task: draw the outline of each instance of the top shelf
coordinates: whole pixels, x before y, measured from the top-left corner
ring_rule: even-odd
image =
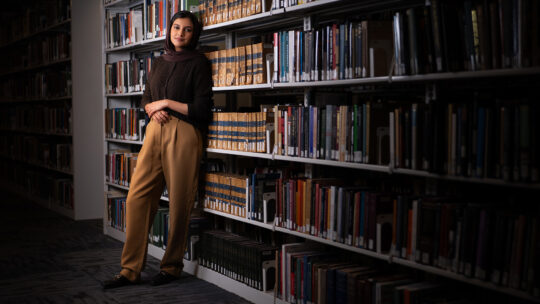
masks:
[[[350,1],[342,0],[317,0],[312,2],[268,11],[238,19],[207,26],[203,26],[203,31],[200,38],[201,40],[212,37],[218,32],[237,28],[251,24],[255,21],[259,27],[269,26],[274,23],[270,21],[277,21],[282,22],[284,17],[286,17],[291,14],[301,14],[310,11],[319,10],[331,5],[338,3],[350,3]],[[106,48],[104,52],[109,52],[124,51],[146,45],[150,45],[164,41],[164,37],[156,37],[158,38],[147,39],[127,45],[111,48]],[[122,6],[131,6],[136,3],[129,0],[118,0],[105,4],[105,8],[119,7]]]

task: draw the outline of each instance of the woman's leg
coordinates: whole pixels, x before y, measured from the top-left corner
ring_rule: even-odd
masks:
[[[143,146],[139,152],[135,170],[130,183],[130,188],[127,199],[126,206],[126,241],[124,245],[121,260],[122,269],[120,274],[132,281],[138,280],[141,272],[145,265],[148,245],[148,234],[156,213],[160,197],[164,188],[164,183],[163,170],[161,164],[161,136],[162,128],[160,124],[151,121],[147,126],[146,137]]]
[[[165,126],[171,127],[171,131],[166,133],[171,137],[163,140],[163,153],[162,160],[163,172],[166,180],[169,193],[169,222],[170,226],[167,243],[167,247],[160,266],[161,270],[179,278],[183,268],[183,258],[186,245],[190,213],[193,207],[197,188],[199,168],[202,154],[202,140],[199,131],[190,124],[178,119],[174,118]]]

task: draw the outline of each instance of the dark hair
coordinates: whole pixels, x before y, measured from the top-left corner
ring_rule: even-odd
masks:
[[[187,48],[192,50],[196,48],[202,30],[202,26],[198,19],[194,14],[189,11],[179,11],[173,15],[168,26],[166,40],[165,45],[166,43],[166,49],[175,50],[175,48],[170,38],[172,25],[176,19],[181,18],[189,18],[193,25],[193,35],[191,40]]]

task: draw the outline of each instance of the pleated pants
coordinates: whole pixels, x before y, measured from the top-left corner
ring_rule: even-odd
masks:
[[[199,130],[190,124],[171,115],[171,120],[162,125],[152,120],[147,126],[145,140],[139,153],[135,169],[132,177],[126,203],[126,238],[121,258],[121,274],[132,281],[137,280],[145,266],[148,246],[148,235],[159,205],[160,197],[166,183],[169,195],[169,230],[166,249],[160,265],[161,270],[176,276],[180,276],[183,266],[183,256],[185,251],[189,217],[193,207],[197,189],[198,174],[202,153],[202,139]]]

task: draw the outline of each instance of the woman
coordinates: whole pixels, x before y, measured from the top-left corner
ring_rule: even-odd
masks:
[[[203,146],[203,136],[206,132],[211,115],[212,99],[212,89],[211,66],[206,57],[195,50],[202,28],[196,17],[188,11],[180,11],[172,17],[167,32],[165,43],[165,54],[155,59],[150,72],[141,103],[150,119],[146,132],[146,138],[139,153],[126,204],[126,241],[124,245],[121,260],[121,272],[112,279],[103,283],[104,289],[113,288],[138,283],[146,261],[148,234],[156,213],[160,197],[166,183],[169,194],[169,230],[166,250],[160,265],[160,272],[152,278],[151,285],[162,285],[179,278],[182,271],[189,219],[195,198]]]

